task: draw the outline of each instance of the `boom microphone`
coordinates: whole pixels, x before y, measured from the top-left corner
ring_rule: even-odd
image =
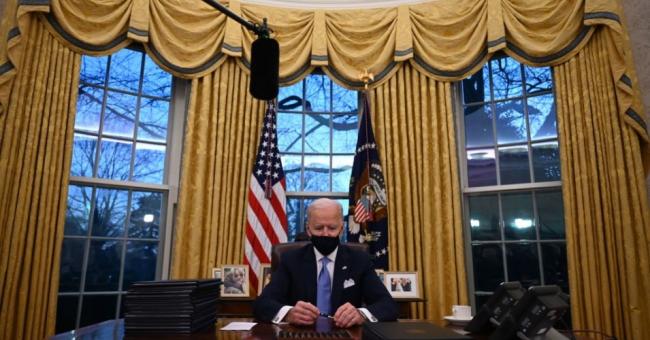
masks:
[[[277,97],[278,93],[279,53],[279,45],[276,40],[264,37],[260,37],[252,43],[251,56],[251,76],[249,90],[253,97],[262,100],[271,100]]]

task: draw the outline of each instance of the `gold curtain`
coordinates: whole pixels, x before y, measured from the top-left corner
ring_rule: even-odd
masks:
[[[174,242],[172,276],[176,278],[210,277],[210,268],[225,264],[241,263],[243,258],[244,232],[246,217],[246,196],[262,121],[264,108],[261,102],[252,98],[248,92],[249,77],[239,68],[234,60],[229,59],[215,72],[192,81],[191,94],[185,134],[181,181]]]
[[[59,262],[63,233],[77,94],[80,57],[56,41],[40,22],[34,19],[29,25],[29,37],[22,62],[23,70],[16,79],[6,114],[0,115],[0,264],[0,339],[40,339],[54,332],[59,276]]]
[[[389,229],[390,269],[403,271],[418,270],[426,304],[419,303],[412,311],[416,317],[429,319],[439,323],[451,309],[451,305],[468,303],[461,214],[459,178],[453,114],[451,99],[453,90],[450,83],[433,80],[406,63],[395,75],[384,84],[371,91],[371,109],[389,196]]]
[[[554,69],[556,88],[566,230],[573,328],[599,330],[622,339],[650,339],[650,301],[647,296],[650,289],[650,209],[648,203],[638,134],[617,113],[617,101],[608,60],[611,56],[607,48],[613,44],[609,30],[601,30],[576,57]]]

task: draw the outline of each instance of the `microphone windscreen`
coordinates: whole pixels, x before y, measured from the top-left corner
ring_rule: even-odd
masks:
[[[277,97],[278,93],[279,53],[279,45],[276,40],[268,38],[259,38],[252,43],[251,56],[251,75],[249,91],[253,97],[262,100],[271,100]]]

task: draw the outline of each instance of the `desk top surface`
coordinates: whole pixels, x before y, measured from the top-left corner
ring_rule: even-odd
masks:
[[[85,327],[78,330],[59,334],[50,338],[50,340],[79,339],[94,339],[98,340],[109,339],[154,339],[158,340],[173,339],[243,339],[250,340],[277,339],[280,332],[300,332],[304,334],[308,332],[336,332],[341,330],[333,326],[332,321],[328,319],[324,319],[315,327],[308,327],[304,328],[292,326],[287,324],[279,325],[264,323],[259,323],[253,327],[250,331],[220,331],[221,328],[231,322],[238,321],[243,321],[250,322],[252,319],[221,318],[217,321],[216,326],[199,332],[188,334],[158,334],[136,335],[124,334],[124,319],[106,321]],[[343,330],[347,333],[349,339],[361,339],[362,330],[360,326]]]

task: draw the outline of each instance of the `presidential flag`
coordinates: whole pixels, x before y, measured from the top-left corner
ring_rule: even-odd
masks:
[[[366,94],[363,94],[363,107],[351,178],[350,182],[348,228],[348,242],[356,242],[367,243],[376,269],[388,269],[388,225],[386,188],[380,162],[371,122],[368,99]]]
[[[286,189],[285,179],[277,143],[276,126],[276,110],[274,102],[268,101],[262,132],[250,181],[248,197],[245,250],[245,263],[249,266],[250,280],[252,287],[258,287],[258,275],[261,269],[261,264],[270,263],[271,245],[278,243],[287,242]]]

